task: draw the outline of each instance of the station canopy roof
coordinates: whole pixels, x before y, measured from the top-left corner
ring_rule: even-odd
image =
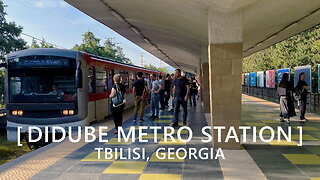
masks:
[[[152,54],[174,67],[178,67],[185,71],[191,72],[195,72],[199,64],[202,49],[208,47],[208,8],[214,8],[224,11],[230,11],[243,8],[243,55],[247,56],[314,26],[320,23],[320,0],[65,0],[65,1],[113,30]]]

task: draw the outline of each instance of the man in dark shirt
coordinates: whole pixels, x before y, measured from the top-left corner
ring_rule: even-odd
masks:
[[[144,109],[146,104],[146,100],[144,96],[143,95],[147,90],[147,84],[143,78],[143,73],[138,71],[137,76],[138,79],[134,82],[133,87],[133,91],[135,98],[134,118],[134,120],[132,121],[136,122],[137,115],[138,113],[139,108],[140,110],[140,122],[144,122],[143,115],[144,117]]]
[[[181,75],[181,71],[180,69],[176,69],[175,72],[176,80],[175,78],[174,84],[173,91],[175,99],[175,122],[171,125],[174,126],[178,126],[179,114],[178,110],[179,110],[181,104],[182,106],[184,111],[183,114],[183,124],[186,125],[187,115],[188,114],[187,109],[187,103],[189,95],[190,92],[188,79],[182,76]]]

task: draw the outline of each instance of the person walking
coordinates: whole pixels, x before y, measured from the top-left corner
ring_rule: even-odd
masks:
[[[150,77],[149,79],[149,74],[147,73],[145,73],[145,77],[144,80],[146,81],[148,90],[147,104],[150,104],[151,102],[151,94],[148,92],[150,91],[152,87],[152,83]]]
[[[165,93],[164,86],[165,88],[165,83],[163,79],[163,76],[161,75],[159,75],[159,79],[158,82],[159,80],[159,85],[161,85],[161,88],[159,92],[159,96],[160,106],[161,104],[160,109],[163,110],[165,109]]]
[[[149,119],[155,120],[155,119],[159,118],[159,93],[162,87],[161,86],[159,83],[159,80],[156,79],[156,75],[154,74],[152,74],[151,77],[152,81],[151,98],[151,107],[152,115]]]
[[[122,126],[123,116],[122,116],[125,105],[125,100],[124,96],[126,89],[126,88],[121,82],[120,84],[121,76],[120,74],[115,74],[113,78],[115,84],[113,86],[111,90],[111,94],[109,96],[110,100],[110,104],[111,112],[114,122],[116,130],[115,129],[114,134],[117,134],[118,132],[118,127],[121,126]],[[117,99],[118,97],[118,101]]]
[[[195,106],[196,108],[196,97],[198,93],[198,88],[196,82],[193,81],[190,86],[190,95],[191,93],[190,97],[190,103],[191,107],[193,103],[194,108]],[[191,100],[192,102],[191,104]]]
[[[165,93],[165,106],[169,106],[169,100],[171,96],[171,79],[170,74],[167,74],[166,77],[164,84],[165,84],[164,87],[165,85],[164,89]]]
[[[133,121],[136,122],[139,109],[140,111],[140,122],[144,122],[143,115],[144,117],[144,111],[146,104],[147,97],[144,97],[144,94],[147,93],[148,89],[146,81],[143,78],[143,74],[142,72],[138,72],[137,75],[137,80],[134,82],[133,87],[133,93],[135,97],[134,117]]]
[[[295,88],[295,98],[297,99],[300,112],[300,120],[303,121],[307,121],[306,117],[305,119],[306,107],[308,91],[309,86],[308,85],[305,80],[306,78],[306,74],[303,72],[299,74],[299,80],[296,87]]]
[[[295,110],[293,102],[293,88],[292,83],[289,82],[289,75],[288,73],[284,73],[280,82],[279,86],[277,90],[280,100],[280,122],[288,122],[286,123],[290,124],[290,117],[296,116]]]
[[[188,113],[187,108],[187,104],[190,91],[189,84],[189,82],[187,78],[181,75],[181,71],[180,69],[176,69],[175,71],[175,75],[176,77],[174,83],[173,91],[175,99],[175,113],[174,111],[175,118],[175,122],[171,125],[174,126],[178,126],[179,117],[179,113],[178,111],[180,107],[181,104],[183,108],[183,124],[186,125],[187,115]]]
[[[170,75],[170,83],[171,81],[170,85],[171,83],[170,88],[170,95],[168,103],[168,112],[174,112],[174,92],[173,94],[174,81],[175,77],[173,73]]]

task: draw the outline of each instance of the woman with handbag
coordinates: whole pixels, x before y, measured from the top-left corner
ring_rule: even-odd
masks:
[[[115,74],[113,78],[114,82],[114,84],[112,88],[111,93],[109,96],[110,100],[110,104],[111,112],[114,122],[116,130],[115,129],[114,134],[117,134],[118,132],[118,127],[121,126],[122,126],[123,116],[122,116],[125,105],[126,100],[125,100],[124,96],[126,89],[126,87],[120,82],[121,76],[120,74]]]
[[[280,102],[280,122],[288,122],[286,123],[290,124],[290,117],[296,116],[295,110],[293,102],[293,87],[292,83],[289,82],[289,75],[288,73],[284,73],[280,82],[279,86],[277,90]]]

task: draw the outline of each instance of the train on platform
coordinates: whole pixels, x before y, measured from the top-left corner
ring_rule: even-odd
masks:
[[[67,127],[82,127],[102,120],[110,114],[109,105],[109,96],[113,83],[113,74],[120,74],[122,83],[127,87],[126,101],[127,99],[126,107],[131,107],[134,103],[134,97],[132,91],[133,83],[136,77],[136,72],[142,72],[145,74],[153,74],[160,75],[161,72],[133,65],[121,63],[114,60],[85,53],[85,52],[69,50],[48,48],[49,49],[31,49],[19,51],[11,53],[7,56],[5,65],[7,69],[5,77],[5,101],[7,125],[7,139],[10,141],[17,141],[17,127],[22,126],[21,132],[26,132],[29,126],[37,126],[41,128],[54,126]],[[21,134],[21,139],[24,135],[25,134]]]

